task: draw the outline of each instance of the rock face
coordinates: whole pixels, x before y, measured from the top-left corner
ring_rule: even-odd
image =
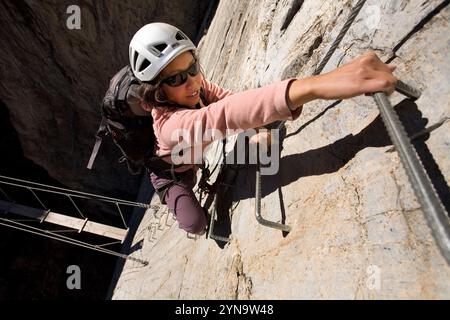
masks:
[[[107,1],[53,1],[31,0],[19,1],[8,0],[0,2],[0,36],[2,47],[0,54],[0,123],[0,146],[3,154],[0,163],[0,174],[61,187],[69,187],[82,191],[135,200],[141,179],[129,175],[125,165],[116,163],[120,155],[117,148],[107,138],[102,145],[92,171],[85,168],[94,143],[94,136],[100,121],[99,104],[108,86],[110,77],[128,62],[128,43],[134,33],[144,24],[156,21],[163,21],[179,26],[194,40],[203,21],[209,2],[197,0],[179,0],[165,1],[143,0]],[[109,284],[116,258],[3,227],[0,240],[3,256],[0,271],[0,297],[4,299],[52,299],[59,298],[78,299],[96,299],[103,298]],[[76,292],[68,290],[65,285],[67,266],[71,264],[77,264],[83,271],[83,290]],[[117,217],[117,212],[96,203],[87,210],[78,204],[93,221],[103,216],[100,222],[109,223]],[[81,29],[68,29],[67,22],[74,13],[69,7],[77,3],[80,9]],[[33,199],[29,199],[21,192],[13,200],[40,206]],[[64,206],[67,199],[61,197],[45,203]],[[78,240],[99,244],[98,240],[82,234]],[[70,214],[74,207],[69,207],[64,213]],[[10,190],[1,185],[11,197]],[[5,201],[4,196],[0,191],[0,198]]]
[[[289,234],[259,225],[255,219],[255,168],[250,166],[239,172],[232,195],[231,242],[223,247],[204,237],[194,240],[188,238],[163,208],[157,213],[148,212],[140,224],[134,240],[140,247],[131,255],[150,261],[147,267],[128,261],[114,292],[113,299],[389,299],[420,298],[425,299],[450,298],[450,269],[438,250],[397,154],[393,149],[374,102],[370,97],[358,97],[332,106],[330,101],[319,101],[307,104],[300,118],[294,122],[287,122],[279,175],[263,177],[262,215],[277,222],[283,219],[292,228]],[[396,74],[402,80],[421,89],[424,95],[412,103],[396,92],[391,98],[448,211],[449,206],[450,156],[450,101],[450,51],[450,1],[383,1],[368,1],[324,71],[332,69],[369,50],[375,51],[382,59],[398,66]],[[289,77],[305,77],[311,75],[345,22],[355,1],[310,1],[282,0],[246,1],[230,0],[221,2],[211,26],[201,43],[201,57],[207,78],[227,88],[238,91],[267,84]],[[159,203],[155,196],[152,203]]]
[[[11,121],[18,134],[25,156],[47,170],[51,176],[66,185],[79,190],[134,197],[141,181],[129,175],[124,164],[116,164],[120,155],[111,142],[104,143],[92,171],[85,169],[94,143],[94,136],[100,120],[99,104],[108,86],[110,77],[128,62],[128,44],[133,34],[146,23],[161,21],[180,26],[190,37],[195,38],[203,20],[208,3],[196,0],[155,1],[151,0],[125,1],[83,1],[80,5],[81,29],[69,29],[66,22],[73,22],[73,11],[69,8],[74,2],[68,1],[28,1],[2,1],[0,8],[2,51],[0,55],[1,74],[0,99],[9,109]]]

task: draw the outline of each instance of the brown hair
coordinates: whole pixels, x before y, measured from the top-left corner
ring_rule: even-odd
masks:
[[[144,102],[149,105],[153,107],[158,107],[170,105],[177,105],[167,100],[167,98],[164,94],[160,88],[160,80],[158,75],[155,79],[149,82],[143,83],[137,88],[137,92]],[[198,61],[200,60],[197,55],[193,50],[191,52],[194,58]],[[204,78],[204,73],[202,68],[200,66],[200,72]]]
[[[149,83],[143,83],[137,88],[137,92],[138,94],[144,102],[151,106],[159,106],[163,104],[157,100],[156,96],[158,91],[160,92],[159,89],[159,81],[153,81]]]

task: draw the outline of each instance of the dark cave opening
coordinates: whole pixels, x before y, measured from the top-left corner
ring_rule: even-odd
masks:
[[[0,266],[0,299],[16,300],[21,299],[59,299],[96,300],[105,299],[118,257],[113,256],[58,241],[0,225],[0,249],[3,257]],[[68,188],[58,181],[50,177],[46,170],[24,156],[17,133],[11,123],[9,112],[5,104],[0,101],[0,146],[2,153],[0,160],[0,175],[38,182],[62,188]],[[6,201],[10,200],[14,202],[39,208],[39,203],[31,192],[0,184],[4,193],[0,191],[0,200]],[[51,195],[39,194],[39,198],[43,199],[46,204],[50,203],[53,210],[75,215],[74,208],[69,201],[61,201],[61,197],[52,198]],[[79,266],[81,273],[81,289],[68,289],[66,283],[71,274],[67,268],[72,265]],[[110,239],[102,239],[98,236],[81,233],[71,232],[70,237],[78,240],[96,244],[110,242]],[[37,221],[29,223],[34,227],[44,227],[49,230],[62,229],[52,224],[41,224]],[[21,217],[0,211],[0,217],[11,219],[20,219]],[[87,209],[94,207],[89,204],[84,204],[82,200],[76,200],[80,208]],[[117,216],[105,220],[113,225],[118,226],[119,222]],[[114,245],[107,248],[116,251],[120,251],[120,245]],[[128,215],[124,212],[126,220]]]

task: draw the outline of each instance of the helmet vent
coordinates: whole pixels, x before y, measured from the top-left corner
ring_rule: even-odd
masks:
[[[141,72],[151,65],[151,62],[149,60],[145,59],[144,60],[140,67],[138,71]]]
[[[154,47],[161,52],[163,52],[168,46],[167,44],[163,43],[161,44],[155,45]]]
[[[181,32],[177,32],[176,36],[176,40],[180,41],[181,40],[187,40],[187,37]]]
[[[135,50],[133,57],[133,69],[136,69],[136,64],[138,56],[138,52],[136,51]]]

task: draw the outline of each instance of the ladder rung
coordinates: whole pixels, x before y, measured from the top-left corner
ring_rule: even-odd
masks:
[[[87,220],[69,216],[47,210],[33,208],[0,200],[0,210],[7,210],[12,213],[30,218],[32,218],[54,224],[98,235],[122,241],[124,240],[127,234],[127,229],[123,229],[90,221]]]

